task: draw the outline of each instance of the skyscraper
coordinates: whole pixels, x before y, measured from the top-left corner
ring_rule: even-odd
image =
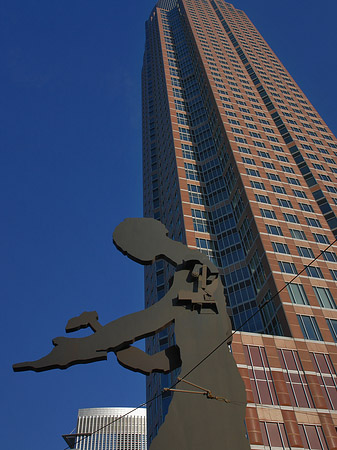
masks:
[[[93,433],[93,436],[78,436],[76,449],[85,450],[147,450],[146,429],[146,409],[140,408],[135,411],[131,408],[109,408],[93,408],[81,409],[78,411],[77,434]]]
[[[337,260],[335,240],[337,235],[337,141],[323,120],[243,11],[222,0],[159,0],[146,24],[146,40],[142,78],[143,98],[143,141],[144,215],[161,220],[169,229],[169,236],[207,254],[219,268],[224,280],[229,312],[236,332],[232,348],[247,390],[248,402],[246,422],[251,448],[296,448],[330,449],[337,448],[336,428],[337,424],[337,313],[335,299],[337,295]],[[147,307],[159,300],[167,291],[172,271],[166,263],[160,261],[145,270],[145,299]],[[149,403],[148,416],[148,439],[154,437],[168,408],[170,396]],[[174,344],[174,331],[172,327],[148,339],[145,349],[152,353]],[[152,374],[147,381],[147,395],[149,400],[175,379],[175,373],[168,375]]]

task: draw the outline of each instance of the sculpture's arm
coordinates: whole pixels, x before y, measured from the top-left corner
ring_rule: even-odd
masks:
[[[87,337],[75,338],[58,337],[53,340],[54,348],[49,354],[39,360],[20,363],[13,365],[14,371],[22,371],[27,370],[42,371],[57,368],[64,369],[76,364],[92,362],[107,359],[107,352],[121,350],[137,340],[153,334],[164,328],[174,320],[174,310],[171,297],[167,295],[159,302],[149,308],[117,319],[100,328],[93,334]]]
[[[97,341],[99,350],[112,351],[117,351],[131,344],[136,341],[152,335],[164,328],[174,321],[174,309],[172,305],[172,300],[171,296],[164,296],[160,301],[148,308],[117,319],[100,328],[95,334]]]

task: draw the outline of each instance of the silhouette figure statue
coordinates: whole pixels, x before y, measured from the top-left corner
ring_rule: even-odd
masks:
[[[73,332],[90,326],[94,333],[89,336],[77,338],[58,337],[53,340],[54,350],[39,360],[15,364],[14,371],[43,371],[56,368],[65,369],[73,365],[107,359],[107,352],[115,352],[118,360],[124,367],[145,374],[156,372],[167,373],[179,367],[182,375],[197,367],[173,389],[172,399],[164,422],[150,445],[150,450],[220,450],[248,450],[250,446],[246,437],[244,423],[246,404],[245,388],[231,353],[226,345],[211,353],[227,336],[229,340],[232,332],[231,323],[226,311],[226,303],[218,268],[203,254],[169,238],[165,226],[156,220],[147,218],[129,218],[117,226],[113,234],[113,242],[120,251],[136,262],[146,265],[162,258],[176,268],[171,288],[161,300],[144,310],[117,319],[103,326],[99,323],[97,312],[85,312],[67,322],[66,331]],[[159,332],[173,323],[177,345],[153,355],[149,355],[130,344]],[[201,360],[210,354],[207,360],[198,365]]]

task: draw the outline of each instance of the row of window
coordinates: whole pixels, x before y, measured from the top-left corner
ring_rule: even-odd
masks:
[[[280,177],[277,173],[272,173],[266,172],[267,178],[270,180],[277,181],[281,182],[282,181]],[[255,176],[261,178],[259,170],[256,169],[246,168],[246,171],[249,176]],[[300,181],[296,178],[290,177],[286,177],[286,179],[289,185],[290,184],[299,186],[301,185]],[[249,149],[247,149],[244,147],[239,147],[239,151],[243,153],[250,153]]]
[[[255,131],[249,131],[249,135],[254,138],[262,139],[266,139],[272,142],[279,142],[278,138],[275,136],[266,135],[264,138],[259,132]],[[242,128],[231,127],[231,131],[234,133],[243,135],[246,134]],[[266,133],[275,134],[274,130],[271,128],[262,126],[263,131]],[[246,127],[250,129],[258,130],[257,125],[250,123],[245,123]],[[319,160],[317,154],[307,153],[309,159]],[[318,151],[323,154],[329,154],[329,151],[327,149],[317,147]],[[303,136],[296,135],[296,138],[301,141],[306,140],[304,141],[308,140]],[[224,101],[231,102],[230,98],[221,96],[219,97]],[[303,147],[307,149],[313,149],[310,145],[303,144]],[[333,164],[335,164],[334,160],[328,159],[325,157],[322,158],[327,162],[333,161]],[[316,140],[315,145],[324,145],[320,140],[320,144]],[[236,121],[236,125],[240,125],[240,122]],[[245,102],[240,102],[237,101],[237,103],[242,104]],[[237,140],[238,136],[235,136],[235,140]]]
[[[265,161],[259,161],[261,162],[263,167],[269,169],[273,170],[277,170],[273,162]],[[295,172],[293,168],[294,167],[288,166],[280,165],[282,171],[286,173],[290,173],[294,174]],[[254,159],[252,158],[242,157],[242,159],[243,163],[256,166],[257,165]],[[272,158],[268,155],[270,154],[263,151],[258,151],[257,153],[260,157],[268,159]],[[276,159],[282,162],[289,162],[287,157],[286,157],[282,155],[276,155]],[[249,151],[240,150],[244,153],[249,153]]]
[[[287,195],[287,192],[284,186],[278,185],[273,185],[272,183],[271,187],[273,192],[280,194]],[[255,181],[250,180],[250,183],[252,188],[263,190],[267,190],[263,182]],[[300,198],[307,199],[307,195],[306,194],[303,190],[295,189],[291,189],[292,193],[295,197]],[[269,177],[272,178],[277,179],[277,175],[273,175]],[[308,225],[312,225],[311,223]],[[336,191],[337,193],[337,188]]]
[[[266,224],[266,229],[268,234],[283,236],[283,232],[280,226],[270,224]],[[289,229],[291,237],[294,239],[303,240],[308,240],[306,235],[303,230],[295,229]],[[326,244],[330,243],[328,238],[326,235],[319,233],[313,233],[312,234],[316,242]],[[269,197],[257,194],[255,194],[256,200],[261,203],[265,203],[270,204]],[[271,210],[262,209],[264,216],[272,219],[276,219],[275,211]],[[300,223],[296,221],[297,215],[283,213],[286,218],[287,222]],[[279,205],[283,207],[292,208],[291,202],[288,200],[284,200],[278,199]],[[335,262],[335,257],[329,252],[325,255],[325,259],[329,261]],[[280,253],[286,253],[285,251]]]
[[[268,449],[272,450],[276,448],[279,449],[287,449],[291,448],[289,442],[284,423],[272,422],[260,422],[260,425],[263,439],[264,449]],[[328,448],[324,434],[321,426],[311,425],[299,424],[299,428],[303,444],[305,449],[320,450],[328,450]]]
[[[275,405],[279,404],[272,374],[264,347],[249,345],[244,345],[244,351],[248,369],[249,376],[255,403],[269,405]],[[300,360],[296,350],[278,349],[277,351],[292,407],[313,408],[316,406],[313,398]],[[337,409],[337,375],[329,355],[320,353],[310,353],[311,360],[320,386],[328,409]]]
[[[276,242],[272,242],[273,250],[276,252],[274,253],[290,254],[290,252],[287,244],[286,243]],[[306,258],[309,258],[314,259],[315,257],[313,252],[311,248],[310,247],[296,246],[299,256]],[[335,252],[325,251],[323,254],[323,258],[327,261],[332,262],[337,262],[337,256]]]
[[[288,283],[287,288],[291,301],[295,304],[306,305],[310,305],[305,291],[303,285],[295,283]],[[316,297],[320,306],[324,308],[336,309],[336,305],[331,293],[329,289],[325,287],[315,287],[314,285],[313,289]]]
[[[278,262],[281,272],[289,274],[294,274],[294,275],[298,274],[298,272],[294,263],[289,262],[285,261],[278,261]],[[323,274],[320,268],[315,266],[307,266],[305,268],[307,276],[317,278],[324,278]]]

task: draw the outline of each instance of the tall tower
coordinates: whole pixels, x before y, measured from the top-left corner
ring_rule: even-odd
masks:
[[[228,308],[236,332],[233,344],[233,352],[246,385],[248,400],[246,423],[252,450],[263,447],[330,449],[337,448],[336,428],[337,424],[337,313],[335,299],[337,295],[337,260],[335,240],[337,235],[337,140],[279,60],[245,14],[222,0],[159,0],[146,24],[146,40],[142,78],[143,100],[143,141],[144,215],[162,221],[169,231],[169,236],[207,254],[219,268],[224,279]],[[172,272],[166,263],[160,261],[145,270],[146,307],[160,300],[167,290]],[[163,396],[148,405],[148,439],[154,438],[168,407],[170,398]],[[174,329],[168,328],[146,342],[146,350],[152,353],[174,344]],[[152,374],[147,381],[147,397],[152,398],[176,378],[176,373],[168,375]]]
[[[93,408],[81,409],[78,411],[77,432],[80,436],[77,438],[76,449],[83,450],[147,450],[146,427],[146,410],[143,408],[139,408],[135,412],[133,408],[115,408],[109,407],[107,408]],[[89,433],[94,433],[90,436],[81,436]]]

